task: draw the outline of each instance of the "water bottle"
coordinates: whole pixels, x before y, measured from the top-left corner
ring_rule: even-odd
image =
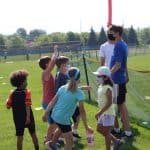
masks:
[[[87,142],[89,147],[90,147],[94,146],[94,133],[87,133]]]

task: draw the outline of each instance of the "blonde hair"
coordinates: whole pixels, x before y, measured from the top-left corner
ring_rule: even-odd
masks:
[[[67,73],[69,79],[68,84],[68,90],[72,92],[75,92],[77,90],[78,86],[78,81],[80,78],[80,73],[79,69],[75,67],[71,67],[68,71],[68,75]]]
[[[75,92],[76,91],[78,86],[77,81],[73,78],[71,78],[68,82],[68,90],[72,92]]]

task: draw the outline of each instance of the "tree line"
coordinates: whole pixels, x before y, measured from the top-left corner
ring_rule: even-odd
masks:
[[[10,35],[4,35],[0,34],[0,49],[14,48],[18,48],[30,46],[37,46],[37,47],[44,44],[49,44],[55,42],[62,42],[79,41],[82,45],[92,47],[97,47],[103,43],[107,40],[107,31],[102,27],[101,26],[100,32],[95,32],[93,28],[91,26],[90,32],[87,32],[75,33],[71,31],[70,31],[66,33],[59,32],[55,32],[50,34],[47,34],[46,31],[40,29],[36,29],[32,30],[28,33],[27,33],[26,29],[22,28],[18,28],[14,34]],[[135,30],[133,26],[129,27],[131,28],[125,28],[123,34],[123,38],[127,43],[129,46],[144,47],[148,45],[150,45],[150,28],[146,28],[138,29]]]

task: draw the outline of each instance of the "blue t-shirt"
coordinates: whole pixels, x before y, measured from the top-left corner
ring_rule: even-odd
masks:
[[[66,84],[68,80],[68,76],[66,74],[59,72],[57,72],[55,79],[55,93],[57,93],[58,89],[62,86]]]
[[[59,88],[58,92],[56,93],[57,97],[58,98],[56,103],[53,108],[52,113],[52,120],[53,118],[54,122],[59,123],[63,125],[70,125],[71,123],[71,118],[74,113],[76,107],[78,102],[83,101],[85,100],[85,96],[82,90],[81,89],[77,89],[77,91],[73,93],[67,89],[68,87],[67,83],[66,85],[63,86]]]
[[[113,81],[114,81],[114,83],[118,84],[122,84],[126,83],[126,77],[127,79],[126,70],[127,63],[128,49],[127,44],[123,41],[122,40],[120,41],[115,44],[113,56],[111,58],[110,68],[112,68],[115,64],[117,62],[121,63],[121,68],[111,76]]]

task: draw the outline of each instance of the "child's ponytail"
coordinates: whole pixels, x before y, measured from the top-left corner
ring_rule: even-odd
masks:
[[[77,80],[79,80],[80,76],[80,72],[78,68],[74,67],[71,67],[68,71],[67,75],[69,79],[68,84],[68,90],[72,92],[75,92],[77,90],[78,86]]]

